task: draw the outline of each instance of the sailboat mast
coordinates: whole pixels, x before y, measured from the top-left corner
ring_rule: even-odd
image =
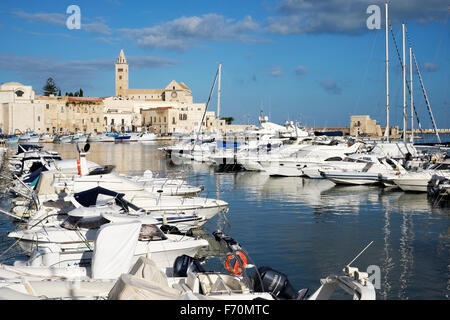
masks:
[[[218,93],[217,100],[218,98],[217,105],[217,130],[219,133],[219,127],[220,111],[221,93],[221,69],[222,65],[220,64],[219,63],[218,76]]]
[[[406,66],[405,45],[405,24],[402,24],[403,55],[402,63],[403,75],[403,140],[406,144],[407,138],[406,139],[407,124],[407,113],[406,92]]]
[[[389,122],[389,60],[388,39],[388,4],[386,1],[385,5],[386,17],[385,25],[386,31],[386,126],[385,135],[387,138],[387,142],[389,142],[390,127]]]
[[[413,77],[412,58],[412,47],[409,47],[410,59],[410,89],[411,109],[411,131],[410,142],[413,143],[414,143],[414,122],[413,113],[414,109],[413,96]]]

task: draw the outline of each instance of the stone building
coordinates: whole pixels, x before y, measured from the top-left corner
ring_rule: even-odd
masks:
[[[23,133],[27,131],[33,131],[36,133],[41,133],[45,131],[44,126],[44,110],[42,102],[36,99],[35,92],[31,86],[27,86],[17,82],[10,82],[0,85],[0,128],[2,134],[6,134]]]
[[[382,131],[380,125],[377,125],[375,120],[370,119],[370,116],[366,115],[359,115],[357,116],[351,116],[350,123],[350,135],[354,136],[358,136],[365,135],[373,137],[382,137]]]
[[[206,108],[206,103],[194,103],[191,90],[185,83],[172,80],[164,89],[129,89],[129,65],[122,49],[115,64],[115,69],[116,97],[111,97],[105,100],[105,117],[107,117],[108,126],[114,126],[120,121],[119,127],[125,127],[133,131],[147,130],[158,134],[189,133],[198,130],[199,126]],[[203,122],[203,131],[210,131],[214,127],[225,128],[225,120],[217,120],[213,111],[208,111]],[[134,118],[131,113],[135,114]]]
[[[50,95],[52,96],[37,96],[37,98],[44,106],[44,131],[51,133],[74,133],[80,131],[87,133],[98,132],[103,132],[105,127],[103,98],[91,97],[75,97],[65,96],[61,97]]]

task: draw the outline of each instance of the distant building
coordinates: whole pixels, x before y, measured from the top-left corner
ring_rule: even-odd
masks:
[[[359,116],[351,116],[350,123],[350,135],[354,136],[358,136],[365,135],[373,137],[378,137],[382,136],[382,131],[380,125],[377,125],[375,120],[370,119],[370,116],[366,115],[361,115]]]
[[[44,131],[44,112],[42,102],[35,99],[35,92],[31,86],[27,86],[17,82],[10,82],[0,85],[0,128],[2,134],[11,134],[29,131],[40,133]]]
[[[214,111],[208,111],[205,116],[202,122],[203,115],[206,107],[206,103],[194,103],[191,89],[184,83],[173,80],[163,89],[129,89],[129,65],[122,49],[115,64],[116,75],[116,96],[105,99],[105,115],[109,127],[117,127],[117,121],[119,121],[119,127],[125,127],[129,130],[135,130],[139,131],[144,129],[158,134],[181,133],[190,133],[198,130],[201,122],[203,123],[202,131],[209,131],[215,128],[224,129],[226,125],[225,121],[216,119]]]
[[[172,80],[164,89],[129,89],[129,65],[122,49],[115,63],[115,96],[105,97],[90,97],[48,96],[36,95],[32,87],[16,82],[10,82],[0,85],[0,128],[3,134],[10,134],[24,132],[29,130],[38,133],[73,133],[80,131],[87,133],[113,131],[137,131],[148,130],[157,134],[188,133],[196,132],[201,126],[201,131],[211,131],[216,130],[227,131],[227,127],[232,130],[231,126],[227,126],[225,120],[217,119],[214,111],[205,111],[206,103],[194,103],[191,90],[185,83]],[[234,130],[238,128],[233,125]]]
[[[99,132],[103,132],[105,127],[104,118],[104,109],[103,98],[93,97],[76,97],[64,96],[62,97],[51,95],[49,96],[37,96],[37,98],[44,106],[44,131],[50,133],[73,133],[81,131],[86,133]]]

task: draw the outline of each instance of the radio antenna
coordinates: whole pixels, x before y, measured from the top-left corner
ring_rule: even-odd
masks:
[[[349,263],[345,266],[350,266],[362,253],[375,241],[371,241],[356,257]]]

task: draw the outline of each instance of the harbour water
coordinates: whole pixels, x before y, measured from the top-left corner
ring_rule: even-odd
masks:
[[[160,145],[153,143],[93,143],[87,158],[97,163],[115,165],[117,172],[135,175],[151,170],[161,176],[185,178],[189,184],[206,186],[201,196],[226,200],[230,205],[225,221],[219,215],[209,221],[202,228],[210,234],[219,227],[237,240],[248,252],[253,262],[258,266],[267,265],[286,274],[296,289],[307,288],[314,290],[318,288],[320,279],[334,273],[339,273],[367,244],[374,243],[352,264],[364,272],[370,266],[378,266],[380,270],[380,287],[377,291],[377,299],[450,299],[450,208],[433,206],[424,194],[412,194],[375,187],[338,187],[326,180],[315,180],[300,178],[276,178],[257,172],[219,173],[206,164],[194,164],[175,166],[157,149]],[[5,235],[17,226],[7,216],[0,216],[0,254],[14,243]],[[47,144],[45,149],[58,151],[64,159],[76,158],[77,154],[75,144]],[[2,197],[0,204],[2,208],[8,208],[8,198]],[[0,259],[13,254],[13,249]]]

